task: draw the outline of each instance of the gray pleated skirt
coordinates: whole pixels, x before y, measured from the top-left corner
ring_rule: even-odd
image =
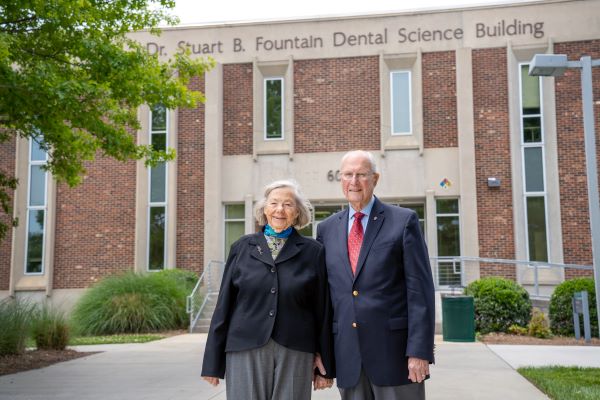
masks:
[[[266,345],[260,348],[241,352],[227,352],[226,357],[226,373],[225,377],[227,400],[309,400],[311,396],[311,386],[313,374],[312,369],[314,354],[292,350],[282,346],[270,339]]]

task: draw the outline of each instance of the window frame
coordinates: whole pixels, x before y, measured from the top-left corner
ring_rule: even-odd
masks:
[[[521,149],[521,166],[522,172],[521,176],[523,191],[524,221],[525,247],[527,258],[531,262],[530,244],[528,205],[528,199],[540,197],[544,199],[544,221],[546,241],[546,260],[536,262],[548,262],[550,258],[550,245],[549,240],[550,236],[548,218],[548,201],[546,167],[546,142],[545,138],[543,88],[541,77],[537,77],[539,94],[540,108],[539,114],[523,114],[523,82],[522,69],[529,66],[529,62],[519,62],[518,67],[519,97],[519,134]],[[542,167],[543,191],[527,191],[525,149],[529,148],[541,148]],[[540,122],[540,141],[536,142],[525,142],[524,133],[524,122],[526,118],[539,118]]]
[[[268,76],[263,78],[263,139],[266,141],[281,141],[285,140],[285,77],[279,76]],[[268,101],[267,96],[268,93],[267,88],[267,81],[281,81],[281,119],[280,123],[281,135],[280,137],[273,137],[269,138],[267,130],[268,122],[268,109],[267,105]]]
[[[42,205],[32,206],[31,203],[32,167],[37,166],[43,167],[48,163],[48,155],[46,151],[44,160],[32,160],[34,138],[30,138],[28,141],[28,169],[27,202],[25,232],[25,247],[23,271],[25,276],[43,276],[46,271],[45,265],[46,257],[46,243],[48,211],[48,178],[49,174],[48,171],[44,171],[44,196]],[[29,227],[31,211],[38,211],[40,210],[44,212],[44,216],[42,234],[42,244],[41,267],[41,272],[28,272],[29,233]]]
[[[389,82],[390,110],[390,132],[391,136],[406,136],[413,135],[413,118],[412,114],[413,110],[412,97],[412,71],[408,69],[394,69],[389,71]],[[408,90],[408,122],[409,130],[405,132],[395,132],[394,101],[394,75],[399,74],[407,74]]]
[[[436,230],[435,234],[437,254],[436,255],[436,274],[435,279],[438,287],[450,288],[457,285],[451,284],[440,284],[440,277],[439,264],[446,261],[439,259],[443,257],[451,258],[456,257],[461,257],[463,250],[462,241],[463,233],[462,235],[461,214],[461,206],[459,197],[437,197],[434,199],[436,204],[435,211],[435,224]],[[459,253],[458,255],[440,256],[438,242],[439,238],[438,223],[438,219],[441,217],[456,217],[458,220],[458,249]],[[438,200],[456,200],[458,209],[457,213],[443,213],[438,210]],[[461,269],[458,274],[460,277],[460,286],[464,286],[465,280],[465,272],[462,263],[458,263]],[[457,272],[453,269],[453,273],[457,275]]]
[[[228,256],[229,249],[227,245],[227,224],[233,222],[241,222],[245,224],[246,221],[245,216],[246,206],[244,202],[227,202],[222,204],[223,220],[223,244],[222,253],[224,257],[223,259],[226,260]],[[227,206],[239,206],[241,205],[244,210],[244,216],[239,218],[227,218]]]
[[[148,174],[147,173],[148,201],[146,215],[146,225],[147,229],[146,236],[146,255],[145,270],[148,272],[156,272],[167,269],[168,259],[168,228],[169,224],[168,209],[169,167],[168,163],[164,162],[165,171],[164,174],[165,178],[164,187],[164,201],[160,202],[152,202],[152,167],[147,168]],[[162,269],[150,269],[151,223],[150,219],[152,208],[157,208],[164,207],[164,227],[163,244],[164,248]],[[153,135],[165,134],[165,150],[169,147],[170,143],[169,131],[170,115],[169,109],[164,106],[161,107],[165,107],[165,130],[154,130],[152,122],[153,111],[153,107],[149,107],[149,145],[152,146],[153,139]]]

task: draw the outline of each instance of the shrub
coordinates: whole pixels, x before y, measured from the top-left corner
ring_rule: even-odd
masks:
[[[185,297],[187,293],[182,289],[185,279],[179,279],[183,274],[173,273],[139,274],[131,273],[105,278],[92,288],[87,291],[76,305],[73,314],[73,320],[79,333],[85,335],[97,335],[121,333],[141,333],[180,328],[185,326],[186,321],[185,304]]]
[[[198,276],[195,272],[179,269],[167,269],[152,274],[152,276],[165,277],[174,280],[178,285],[185,293],[186,296],[190,294],[194,288],[198,280]]]
[[[526,326],[530,319],[531,307],[531,303],[527,291],[522,287],[513,281],[497,277],[488,277],[473,282],[465,288],[465,294],[474,296],[475,316],[476,329],[481,333],[498,332],[507,332],[509,327],[513,325]]]
[[[186,311],[187,296],[192,292],[198,280],[198,276],[194,272],[177,269],[171,269],[153,273],[150,277],[159,283],[165,281],[165,286],[172,286],[168,281],[175,283],[177,287],[177,291],[173,291],[172,294],[176,304],[176,308],[177,312],[176,317],[177,322],[175,328],[185,328],[189,321]]]
[[[36,313],[32,325],[32,335],[38,349],[47,350],[64,350],[69,342],[69,327],[64,313],[47,305],[43,305]]]
[[[16,300],[8,298],[0,302],[0,355],[19,354],[23,353],[25,349],[25,344],[30,332],[31,322],[31,318],[34,307],[27,301]]]
[[[532,311],[532,316],[527,329],[527,333],[531,336],[544,339],[552,337],[552,333],[549,327],[548,321],[544,313],[538,308],[534,307]]]
[[[551,297],[549,306],[550,328],[556,335],[573,336],[574,334],[572,306],[572,299],[575,292],[584,291],[588,291],[588,298],[592,336],[598,337],[598,326],[594,280],[590,278],[579,278],[577,279],[567,280],[556,287]],[[583,336],[583,319],[580,314],[581,332]]]
[[[522,336],[526,336],[528,333],[528,329],[524,327],[514,324],[508,327],[508,333],[515,335]]]

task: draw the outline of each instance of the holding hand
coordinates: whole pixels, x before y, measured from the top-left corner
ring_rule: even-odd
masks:
[[[314,357],[313,366],[313,372],[315,369],[319,369],[318,370],[321,375],[326,375],[326,371],[324,365],[323,365],[321,357],[319,353],[315,353]]]
[[[215,386],[216,387],[219,383],[220,382],[219,378],[215,377],[213,377],[203,376],[202,378],[213,386]]]
[[[319,353],[315,353],[313,365],[313,372],[316,368],[320,374],[314,373],[313,380],[313,389],[317,390],[329,388],[333,385],[333,379],[326,378],[320,375],[325,375],[326,373],[321,357]]]
[[[333,383],[333,379],[326,378],[315,374],[313,381],[313,390],[317,390],[326,389],[332,387]]]

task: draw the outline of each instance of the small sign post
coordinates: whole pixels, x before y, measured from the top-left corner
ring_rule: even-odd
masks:
[[[576,339],[579,340],[581,336],[580,329],[580,323],[579,314],[583,314],[584,334],[585,342],[588,343],[591,341],[591,334],[590,319],[589,310],[588,295],[587,291],[583,291],[579,292],[575,292],[572,301],[573,313],[573,317],[575,336]]]

